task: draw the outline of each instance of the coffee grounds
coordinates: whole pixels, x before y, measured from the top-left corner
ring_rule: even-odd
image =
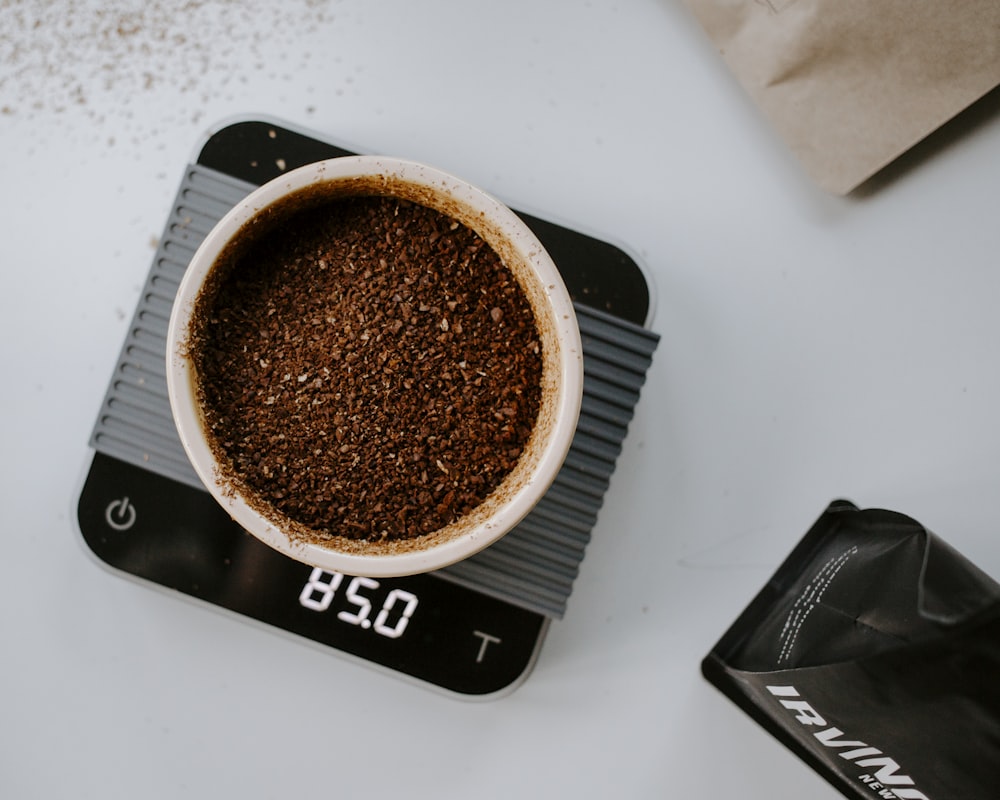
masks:
[[[532,310],[520,286],[496,253],[473,231],[437,211],[396,198],[367,196],[338,199],[294,215],[248,248],[199,302],[190,352],[198,371],[207,427],[221,461],[231,469],[230,479],[309,530],[309,538],[320,540],[335,536],[367,541],[412,539],[442,528],[478,506],[512,470],[529,438],[539,410],[541,391],[541,346]]]

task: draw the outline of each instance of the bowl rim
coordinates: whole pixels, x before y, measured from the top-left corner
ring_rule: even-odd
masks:
[[[203,486],[240,526],[262,542],[296,560],[327,571],[370,577],[392,577],[433,571],[465,559],[493,543],[514,528],[544,496],[566,459],[577,427],[583,392],[583,354],[578,324],[571,299],[554,262],[526,223],[504,204],[477,187],[440,169],[415,161],[387,156],[359,155],[327,159],[296,168],[258,187],[223,216],[198,247],[182,277],[172,308],[167,333],[167,391],[174,421],[183,447]],[[549,411],[554,417],[549,438],[541,448],[530,476],[499,502],[496,513],[469,530],[426,548],[376,554],[349,552],[292,537],[240,495],[219,467],[203,425],[197,397],[195,370],[186,352],[190,325],[199,293],[216,260],[245,224],[274,203],[303,189],[374,176],[427,189],[458,203],[490,228],[489,236],[501,236],[541,281],[537,284],[559,345],[557,388]]]

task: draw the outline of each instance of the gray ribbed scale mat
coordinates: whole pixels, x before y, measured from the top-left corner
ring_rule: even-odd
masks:
[[[619,454],[658,339],[656,333],[578,304],[577,311],[584,347],[585,378],[582,414],[569,455],[551,490],[517,528],[487,550],[438,573],[442,577],[552,618],[562,616]],[[200,488],[201,484],[187,458],[174,427],[166,391],[166,335],[171,308],[179,283],[194,251],[217,221],[256,187],[200,165],[190,165],[186,171],[90,440],[95,450],[176,481]]]

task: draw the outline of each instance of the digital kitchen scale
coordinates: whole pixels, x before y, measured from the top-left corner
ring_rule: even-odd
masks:
[[[91,437],[94,452],[78,502],[78,523],[84,542],[100,561],[117,571],[284,630],[379,667],[465,697],[485,697],[513,689],[529,674],[551,619],[562,617],[659,337],[647,328],[651,311],[651,289],[638,263],[615,245],[522,213],[559,268],[576,305],[584,346],[584,400],[580,421],[567,461],[547,495],[516,529],[482,553],[439,572],[394,579],[375,579],[316,570],[276,552],[240,529],[205,491],[188,462],[173,425],[165,384],[166,332],[174,295],[189,259],[212,226],[255,187],[296,166],[353,152],[310,134],[265,120],[233,122],[210,134],[185,172]]]

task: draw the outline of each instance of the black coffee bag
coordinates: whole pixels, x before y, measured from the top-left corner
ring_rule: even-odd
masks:
[[[1000,797],[1000,586],[917,521],[887,510],[861,510],[847,501],[831,504],[701,664],[705,677],[847,797],[909,800],[982,800]]]

